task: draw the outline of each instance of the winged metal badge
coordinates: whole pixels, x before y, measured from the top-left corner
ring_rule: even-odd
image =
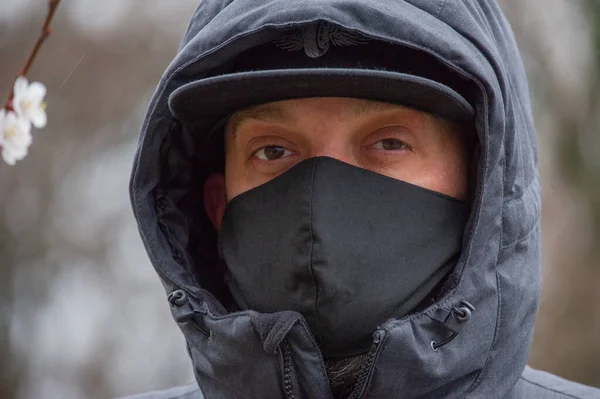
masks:
[[[315,58],[323,56],[329,49],[330,45],[341,46],[350,46],[367,43],[368,39],[357,33],[346,30],[341,27],[322,21],[321,22],[309,25],[306,27],[288,32],[274,42],[279,48],[290,51],[298,51],[303,49],[308,57]]]

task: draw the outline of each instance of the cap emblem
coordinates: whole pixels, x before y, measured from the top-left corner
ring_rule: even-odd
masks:
[[[367,43],[368,39],[358,33],[346,30],[340,27],[327,22],[322,21],[286,33],[280,38],[274,41],[279,48],[290,51],[298,51],[303,49],[308,57],[313,58],[318,58],[326,54],[331,45],[340,46],[350,46]]]

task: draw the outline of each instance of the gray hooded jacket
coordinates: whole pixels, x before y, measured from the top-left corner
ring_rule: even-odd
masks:
[[[600,398],[600,391],[526,367],[540,291],[540,184],[537,166],[536,140],[525,73],[511,30],[495,0],[204,0],[196,10],[178,53],[161,80],[151,102],[141,132],[131,180],[131,199],[145,248],[166,289],[173,316],[185,336],[197,382],[188,387],[144,395],[139,398],[331,398],[322,356],[304,320],[293,311],[262,315],[254,311],[227,312],[223,270],[216,251],[217,235],[203,212],[201,186],[209,171],[208,155],[174,117],[169,107],[169,95],[182,84],[216,74],[216,68],[245,49],[273,40],[283,30],[322,20],[371,37],[426,52],[469,82],[473,90],[477,132],[481,145],[476,193],[459,260],[440,301],[419,313],[383,323],[375,333],[369,357],[352,398]],[[448,317],[463,300],[475,306],[468,324],[448,325]],[[443,340],[453,330],[460,332],[451,342],[434,351],[430,342]]]

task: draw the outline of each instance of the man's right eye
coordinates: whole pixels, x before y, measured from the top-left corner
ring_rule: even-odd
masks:
[[[254,154],[254,156],[261,160],[266,161],[271,161],[279,159],[287,156],[291,154],[291,152],[283,147],[277,146],[266,146],[257,150]]]

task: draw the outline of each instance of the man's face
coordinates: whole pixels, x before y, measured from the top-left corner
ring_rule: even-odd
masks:
[[[226,125],[225,140],[225,175],[214,174],[205,182],[204,198],[207,214],[218,231],[227,202],[237,196],[271,180],[305,159],[321,156],[327,156],[349,164],[463,200],[467,199],[470,156],[467,134],[460,126],[422,112],[392,104],[349,98],[307,98],[269,103],[241,110],[232,116]],[[339,359],[325,359],[326,369],[334,397],[342,397],[351,389],[360,373],[367,354]]]
[[[466,143],[466,132],[461,132],[458,126],[425,113],[397,105],[352,98],[306,98],[268,103],[239,111],[230,118],[227,124],[225,143],[226,163],[224,180],[215,184],[215,177],[207,183],[205,191],[205,202],[210,217],[218,229],[225,205],[224,201],[267,182],[307,158],[325,156],[399,180],[464,200],[467,196],[467,184],[470,155]]]

